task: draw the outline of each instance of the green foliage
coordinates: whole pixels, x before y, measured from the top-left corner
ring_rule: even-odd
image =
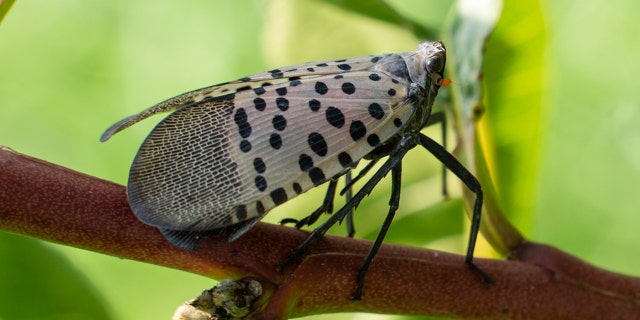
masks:
[[[110,319],[99,294],[87,280],[82,272],[78,270],[59,252],[47,248],[41,243],[33,241],[26,241],[19,236],[4,233],[0,235],[0,255],[3,259],[0,275],[0,318],[5,319],[99,319]]]
[[[0,23],[2,20],[6,15],[7,14],[14,3],[16,1],[12,0],[7,0],[3,1],[0,1]]]
[[[547,41],[545,27],[540,5],[536,0],[517,3],[505,3],[504,14],[487,43],[483,73],[485,80],[485,102],[487,106],[481,126],[481,134],[487,143],[487,154],[494,177],[495,183],[499,188],[501,204],[511,219],[529,220],[534,212],[532,208],[536,197],[534,193],[539,167],[540,147],[544,113],[543,96],[549,88],[545,82],[545,66],[543,57]]]
[[[102,145],[97,138],[108,125],[163,99],[185,91],[283,65],[312,60],[414,50],[420,38],[436,33],[449,15],[452,5],[441,1],[268,1],[194,1],[176,4],[145,0],[136,2],[112,1],[102,3],[29,1],[17,2],[0,23],[0,143],[21,152],[122,184],[138,145],[154,124],[151,119],[124,132]],[[503,210],[530,240],[551,244],[605,268],[637,275],[640,214],[636,210],[640,176],[640,91],[638,85],[640,47],[634,14],[640,5],[633,0],[574,2],[524,1],[507,3],[497,29],[487,44],[483,71],[486,109],[480,125],[481,138]],[[39,312],[31,318],[54,319],[62,313],[91,314],[93,318],[140,319],[168,318],[178,304],[210,286],[210,280],[176,271],[60,246],[35,244],[35,240],[4,235],[0,239],[1,257],[0,276],[20,281],[18,288],[40,290],[37,303],[48,300],[47,308],[31,310],[35,302],[22,299],[18,291],[0,289],[0,318],[17,318],[7,309]],[[418,245],[463,253],[466,239],[460,200],[443,200],[440,189],[440,166],[425,151],[414,151],[405,159],[401,208],[389,235],[389,242]],[[358,236],[373,236],[380,226],[388,200],[389,184],[383,184],[358,208],[355,218]],[[303,216],[317,206],[324,190],[316,190],[268,214],[267,221],[275,222],[284,217]],[[461,193],[456,177],[448,176],[453,199]],[[428,128],[426,133],[439,138],[439,128]]]
[[[639,29],[633,13],[640,11],[640,3],[633,1],[591,1],[587,3],[575,1],[549,5],[546,17],[549,29],[555,32],[546,47],[546,66],[544,77],[548,90],[543,99],[543,118],[538,160],[540,164],[534,191],[536,199],[533,219],[526,225],[532,238],[545,243],[557,244],[560,248],[610,270],[639,275],[640,256],[636,255],[640,241],[637,227],[640,223],[638,211],[638,195],[640,176],[640,87],[637,77],[640,72],[640,44],[636,40]]]

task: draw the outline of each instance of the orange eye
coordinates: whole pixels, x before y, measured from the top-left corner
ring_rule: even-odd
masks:
[[[446,78],[442,79],[442,80],[440,85],[444,87],[446,87],[450,85],[451,83],[451,79],[449,78]]]

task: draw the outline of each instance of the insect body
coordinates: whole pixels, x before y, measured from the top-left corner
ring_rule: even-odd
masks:
[[[142,144],[131,167],[128,184],[128,196],[132,210],[143,222],[158,227],[170,242],[187,249],[194,249],[202,236],[208,233],[224,233],[232,240],[240,236],[261,219],[269,210],[314,187],[342,176],[364,158],[371,159],[389,158],[360,191],[340,210],[312,234],[290,258],[300,254],[315,239],[323,235],[330,225],[343,218],[388,172],[392,172],[392,209],[371,255],[375,254],[399,201],[400,161],[408,150],[419,144],[428,149],[467,184],[477,195],[472,231],[467,258],[470,266],[478,227],[482,195],[478,181],[441,146],[418,132],[428,123],[432,105],[442,82],[446,56],[444,44],[437,42],[421,42],[416,52],[361,57],[349,59],[307,63],[280,68],[221,84],[200,89],[174,97],[115,124],[104,133],[100,140],[105,141],[121,130],[153,114],[174,111],[157,125]]]

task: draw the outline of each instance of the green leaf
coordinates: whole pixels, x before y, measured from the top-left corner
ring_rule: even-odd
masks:
[[[511,219],[529,219],[532,212],[535,185],[539,169],[539,149],[542,126],[542,98],[545,88],[543,77],[544,67],[543,55],[546,41],[545,25],[539,2],[529,0],[516,3],[509,2],[505,3],[504,12],[494,32],[487,42],[483,73],[486,92],[485,101],[487,107],[480,126],[481,136],[485,143],[484,150],[493,179],[499,194],[499,202]]]
[[[99,295],[93,287],[80,272],[69,263],[68,259],[56,251],[46,247],[37,241],[30,239],[2,232],[0,236],[0,256],[2,260],[0,272],[0,315],[0,319],[111,319]]]
[[[278,67],[289,64],[307,61],[344,58],[387,52],[398,52],[414,50],[418,42],[416,36],[406,27],[371,18],[368,14],[346,10],[342,7],[323,1],[275,1],[270,3],[265,10],[265,22],[262,34],[264,54],[269,67]]]
[[[640,221],[638,191],[640,187],[640,103],[639,63],[640,47],[636,18],[640,8],[640,2],[631,0],[608,1],[598,0],[589,2],[567,1],[545,3],[545,27],[553,31],[544,48],[544,63],[543,76],[546,92],[542,100],[539,152],[539,170],[535,187],[532,222],[528,225],[532,238],[538,241],[553,244],[600,266],[616,271],[640,276],[639,231]]]
[[[0,27],[0,74],[0,143],[23,153],[82,172],[120,183],[126,182],[128,169],[140,143],[154,125],[154,118],[117,135],[109,143],[101,144],[98,139],[103,130],[116,121],[180,92],[241,77],[268,68],[263,64],[259,40],[263,16],[262,2],[238,1],[198,1],[177,4],[145,0],[136,2],[124,1],[90,2],[17,1]],[[62,292],[68,287],[86,287],[89,280],[110,310],[109,319],[167,319],[180,304],[213,284],[210,279],[184,272],[57,245],[45,245],[18,251],[13,249],[0,257],[0,273],[4,272],[5,261],[13,260],[30,263],[30,257],[51,254],[37,252],[43,248],[59,253],[80,277],[61,277],[68,282],[49,283],[49,292]],[[51,263],[44,265],[37,259],[31,264],[38,269],[13,269],[14,280],[32,283],[28,278],[38,279],[58,275],[58,270]],[[9,295],[0,302],[0,312],[8,305],[23,306],[30,301],[18,301],[18,295]],[[100,318],[97,313],[84,319]],[[6,317],[5,319],[25,319],[25,317]]]
[[[11,8],[15,1],[16,0],[2,0],[4,1],[0,1],[0,24],[4,18],[7,14],[8,12]]]
[[[522,241],[522,237],[505,217],[494,189],[492,180],[484,166],[486,155],[481,152],[476,154],[477,131],[476,126],[477,119],[482,112],[482,100],[484,92],[481,83],[481,78],[484,61],[484,50],[486,39],[490,36],[499,17],[502,7],[501,2],[496,0],[477,1],[469,0],[459,1],[450,23],[450,27],[444,31],[444,38],[449,45],[447,69],[452,81],[450,88],[453,105],[453,123],[459,143],[456,147],[456,153],[461,162],[472,172],[476,174],[485,194],[482,212],[482,221],[480,228],[484,236],[494,248],[500,252],[505,253]],[[463,192],[467,205],[467,213],[471,215],[474,202],[478,196],[465,188]]]
[[[399,13],[391,6],[387,2],[380,0],[323,0],[326,2],[330,3],[343,9],[358,14],[364,15],[370,18],[396,25],[402,28],[409,30],[413,33],[421,37],[428,38],[432,38],[436,33],[436,31],[432,29],[428,29],[417,23],[408,19]]]
[[[466,146],[473,145],[473,139],[469,140],[469,132],[474,132],[477,109],[482,99],[482,90],[480,81],[483,62],[485,41],[492,31],[500,15],[502,7],[501,0],[485,0],[481,1],[471,0],[463,0],[458,2],[448,27],[443,30],[443,38],[447,47],[447,74],[451,77],[452,83],[450,87],[453,99],[454,125]]]
[[[452,200],[439,202],[432,206],[395,219],[385,238],[385,242],[413,246],[423,246],[438,239],[461,234],[463,231],[463,204],[461,199]],[[363,235],[364,239],[374,240],[378,234],[379,224],[378,228],[372,232]]]

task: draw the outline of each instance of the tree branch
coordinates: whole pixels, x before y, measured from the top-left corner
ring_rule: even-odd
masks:
[[[603,317],[623,319],[638,318],[640,314],[640,279],[601,270],[552,247],[525,242],[507,261],[479,259],[475,262],[495,280],[489,288],[465,265],[463,256],[428,250],[383,244],[366,277],[362,302],[349,299],[355,289],[357,271],[371,246],[369,241],[325,235],[302,260],[279,273],[274,266],[282,261],[290,251],[304,240],[308,233],[283,226],[260,223],[235,242],[229,243],[222,237],[206,238],[196,252],[187,252],[173,246],[163,238],[157,230],[138,221],[129,209],[124,187],[14,152],[0,146],[0,228],[8,231],[115,256],[160,265],[204,275],[215,279],[252,277],[262,284],[263,295],[254,306],[253,318],[275,319],[322,313],[356,311],[470,318],[515,319],[534,319],[565,318],[598,319]]]

